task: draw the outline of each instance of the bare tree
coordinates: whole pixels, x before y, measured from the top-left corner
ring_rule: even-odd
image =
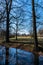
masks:
[[[19,31],[23,29],[24,27],[23,21],[24,22],[23,20],[25,19],[21,18],[22,16],[21,17],[22,11],[21,14],[20,13],[18,17],[11,16],[13,17],[15,22],[10,22],[10,23],[15,25],[16,26],[11,26],[10,24],[11,28],[13,28],[16,34],[16,39],[17,41],[18,31]]]
[[[11,23],[10,28],[13,28],[15,33],[16,33],[16,41],[17,39],[18,31],[23,30],[21,29],[25,28],[25,24],[27,21],[27,19],[25,19],[25,16],[27,16],[27,12],[32,13],[30,12],[25,10],[24,6],[28,5],[30,4],[26,4],[29,2],[19,1],[14,2],[16,1],[13,2],[16,3],[12,6],[12,8],[11,12],[14,12],[10,14],[11,16],[10,23],[10,25]],[[16,4],[17,2],[17,5],[14,5]],[[11,25],[14,24],[14,26]],[[13,15],[13,13],[14,13],[14,14]],[[24,22],[25,22],[25,23],[24,24]]]
[[[5,15],[4,17],[5,11],[1,11],[0,9],[0,34],[3,38],[3,35],[1,33],[4,27],[4,23],[5,17],[4,19]]]
[[[13,4],[12,4],[12,0],[7,1],[5,0],[5,3],[3,4],[5,9],[5,12],[6,12],[6,42],[8,42],[9,41],[9,27],[10,29],[13,28],[15,32],[15,26],[13,27],[13,25],[12,24],[15,24],[16,25],[16,38],[17,38],[17,34],[19,29],[20,30],[20,28],[23,29],[23,22],[26,22],[26,19],[24,19],[26,15],[23,15],[26,14],[27,12],[31,13],[30,11],[25,11],[25,9],[24,9],[24,4],[26,6],[26,5],[30,5],[30,3],[28,4],[28,0],[26,0],[26,2],[25,1],[17,1],[17,0],[15,1],[13,0]],[[16,20],[16,23],[15,23],[15,20]],[[15,3],[15,2],[17,2]],[[16,4],[16,3],[18,3]],[[22,14],[22,13],[24,13]],[[14,14],[13,14],[14,13]],[[24,20],[25,20],[25,21]],[[13,21],[13,22],[12,21]],[[12,23],[11,22],[12,22]],[[10,23],[11,23],[11,24]],[[12,26],[11,26],[12,25]]]
[[[12,4],[12,0],[5,0],[6,9],[6,13],[7,17],[6,18],[6,42],[9,42],[9,26],[10,18],[9,20],[11,8]]]
[[[32,0],[32,8],[33,20],[33,27],[34,39],[35,50],[38,50],[38,42],[37,35],[36,24],[36,18],[35,9],[34,4],[35,6],[34,1],[35,0]]]
[[[35,4],[34,5],[35,1],[33,0],[32,1],[32,7],[33,19],[33,29],[34,37],[34,41],[35,51],[38,51],[38,42],[37,35],[36,24],[36,18],[35,7],[34,8]],[[39,61],[38,54],[33,54],[35,55],[35,59],[34,63],[35,65],[39,65]]]

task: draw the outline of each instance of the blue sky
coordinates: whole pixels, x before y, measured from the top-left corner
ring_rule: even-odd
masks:
[[[17,19],[18,20],[18,22],[21,22],[21,17],[24,19],[22,25],[24,25],[24,26],[19,26],[19,29],[21,28],[21,30],[17,31],[22,34],[22,33],[25,33],[28,34],[33,29],[33,27],[31,27],[32,26],[32,0],[13,0],[13,2],[12,5],[14,5],[15,8],[13,10],[11,10],[11,14],[15,17],[17,17],[20,14],[21,10],[23,10],[23,12],[21,13],[21,17]],[[36,16],[39,16],[39,18],[36,19],[36,22],[42,22],[43,23],[43,8],[40,7],[41,6],[43,7],[43,0],[35,0],[35,3],[38,3],[40,6],[35,7],[35,10],[36,10]],[[41,25],[37,28],[38,31],[40,28],[43,29],[43,25]],[[17,22],[15,19],[12,19],[11,22],[14,22],[15,23]],[[13,24],[11,26],[13,26],[16,29],[16,25],[15,24]],[[11,31],[14,33],[15,31],[14,29],[11,29]],[[16,7],[19,7],[22,6],[21,8],[16,8]],[[38,26],[39,24],[37,24]],[[20,10],[20,9],[22,9]],[[24,12],[24,11],[26,11]],[[24,4],[25,3],[25,4]],[[23,5],[23,6],[22,5]],[[36,5],[35,5],[36,6]],[[5,27],[4,27],[5,28]]]
[[[16,0],[18,3],[15,2],[14,4],[18,6],[18,7],[23,4],[25,5],[21,8],[25,9],[23,10],[27,12],[24,12],[24,19],[27,19],[23,21],[25,21],[23,24],[25,25],[23,30],[22,28],[20,32],[19,30],[19,33],[24,33],[28,34],[31,29],[34,29],[30,26],[32,26],[31,22],[32,24],[32,16],[31,18],[32,14],[32,0]],[[36,22],[43,22],[43,8],[42,8],[38,6],[36,7],[35,8],[36,12],[36,16],[38,16],[40,17],[36,19]],[[43,0],[35,0],[35,3],[37,3],[43,7]],[[43,29],[43,25],[41,25],[37,28],[37,32],[40,28]],[[26,3],[25,4],[23,3],[22,2],[22,1]],[[39,25],[38,23],[37,25]]]
[[[17,2],[19,3],[14,2],[16,3],[13,2],[14,7],[15,5],[19,7],[19,6],[24,5],[21,9],[23,9],[23,11],[26,11],[21,13],[23,15],[20,15],[24,18],[23,22],[24,26],[23,29],[19,30],[18,32],[22,34],[23,33],[24,33],[28,34],[30,29],[30,25],[28,25],[32,23],[30,23],[32,10],[31,6],[28,5],[31,5],[31,0],[18,0]],[[12,10],[12,14],[16,14],[13,12]],[[17,16],[19,12],[17,12],[16,16]],[[25,3],[26,4],[23,3],[24,1]],[[22,26],[20,27],[19,25],[20,29]],[[23,1],[23,2],[22,3],[22,1]],[[27,2],[26,3],[26,1],[27,1]],[[16,9],[15,8],[15,10],[16,10]]]

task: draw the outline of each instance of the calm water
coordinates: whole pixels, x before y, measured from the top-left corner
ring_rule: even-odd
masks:
[[[17,49],[17,55],[18,63],[21,65],[34,65],[34,56],[31,52],[27,52],[23,50]],[[9,48],[9,60],[8,58],[9,62],[9,65],[15,65],[16,63],[16,48]],[[5,47],[0,46],[0,63],[1,65],[5,65],[6,54],[6,50]],[[43,65],[43,56],[40,56],[39,59],[39,65]]]

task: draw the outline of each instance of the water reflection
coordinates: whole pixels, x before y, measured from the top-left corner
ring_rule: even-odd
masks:
[[[5,51],[6,53],[5,47],[0,46],[0,64],[5,65],[5,56],[6,58]]]
[[[34,55],[30,52],[26,52],[26,51],[14,48],[9,48],[9,57],[8,62],[9,60],[9,65],[16,65],[16,62],[18,62],[19,65],[34,65]],[[6,54],[6,50],[5,47],[0,46],[0,63],[1,65],[5,65]],[[39,65],[43,65],[43,56],[40,56],[39,59]],[[17,51],[17,55],[16,53]],[[16,61],[16,60],[17,60],[18,61]]]

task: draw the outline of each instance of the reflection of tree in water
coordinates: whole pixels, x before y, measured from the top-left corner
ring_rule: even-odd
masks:
[[[29,65],[33,64],[33,60],[32,62],[33,58],[32,56],[34,55],[31,55],[32,59],[29,60],[28,54],[27,56],[24,52],[26,51],[22,52],[20,51],[18,52],[17,48],[16,50],[16,65]]]
[[[25,54],[25,51],[20,51],[22,50],[18,51],[17,47],[16,49],[16,53],[13,53],[15,54],[11,57],[10,61],[11,59],[10,63],[11,61],[10,65],[12,62],[12,64],[17,65],[29,65],[33,64],[33,60],[32,62],[33,58],[33,55],[30,55],[32,59],[29,58],[29,55]]]
[[[3,64],[4,65],[5,63],[5,48],[1,46],[0,47],[0,64],[2,65]]]
[[[16,47],[16,64],[14,65],[19,65],[18,62],[18,52]]]
[[[15,49],[14,50],[13,53],[11,52],[12,50],[9,52],[9,58],[8,57],[9,65],[33,65],[34,64],[34,55],[31,52],[27,52],[22,50],[19,50],[16,48],[16,52]],[[3,60],[6,54],[5,54],[5,48],[2,48],[0,47],[0,55],[1,57],[0,58],[2,59],[0,62],[0,64],[2,64],[2,61],[3,61],[3,65],[4,65],[4,62]],[[40,65],[42,65],[43,62],[43,57],[40,56],[42,58],[42,60],[40,60]],[[1,53],[2,52],[2,53]],[[2,58],[3,57],[3,58]]]

